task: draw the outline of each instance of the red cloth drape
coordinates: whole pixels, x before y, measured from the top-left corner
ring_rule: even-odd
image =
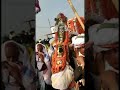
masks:
[[[101,13],[106,19],[115,18],[119,17],[119,15],[112,1],[113,0],[99,0],[100,4]],[[96,6],[96,2],[98,1],[94,0],[85,0],[85,10],[86,14],[92,13],[96,13],[97,11]],[[92,7],[92,8],[91,9],[91,7]]]
[[[85,12],[89,13],[94,12],[96,12],[96,0],[85,0]]]
[[[72,18],[68,20],[67,23],[68,27],[71,33],[72,32],[77,32],[79,34],[84,33],[84,31],[81,26],[77,18]],[[82,21],[84,25],[84,17],[80,17],[80,18]],[[74,23],[74,19],[76,23],[76,27],[75,29]]]
[[[118,15],[118,13],[112,1],[113,0],[100,0],[101,7],[103,16],[107,19],[114,18],[120,17]]]

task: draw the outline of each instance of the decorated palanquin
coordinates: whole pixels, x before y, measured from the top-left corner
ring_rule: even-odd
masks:
[[[68,58],[68,44],[69,38],[68,31],[65,31],[66,29],[64,25],[65,24],[62,24],[58,25],[58,30],[55,34],[55,48],[56,48],[52,56],[52,73],[57,73],[65,69]]]
[[[79,22],[77,18],[75,17],[73,18],[72,18],[67,21],[67,25],[70,32],[77,32],[79,34],[84,33],[84,31]],[[81,20],[84,24],[84,17],[80,17]]]

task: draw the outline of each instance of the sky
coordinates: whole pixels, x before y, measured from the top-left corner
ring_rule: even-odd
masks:
[[[67,19],[75,17],[75,15],[72,10],[67,1],[68,0],[39,0],[39,2],[41,9],[41,13],[40,11],[37,15],[36,13],[36,40],[42,39],[46,39],[47,37],[44,35],[51,33],[50,26],[54,26],[55,22],[54,19],[60,12],[63,13],[65,13],[63,14],[69,18]],[[83,16],[84,18],[84,0],[72,0],[72,2],[75,8],[79,15],[79,16]],[[50,21],[50,25],[49,23]]]

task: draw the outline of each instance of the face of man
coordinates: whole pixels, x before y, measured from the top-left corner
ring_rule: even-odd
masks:
[[[17,47],[18,46],[13,43],[9,43],[5,45],[5,54],[7,58],[8,61],[15,62],[18,60],[19,55],[19,51]]]
[[[79,48],[75,48],[75,53],[76,51],[77,56],[79,56],[79,51],[83,56],[84,54],[85,49],[84,46],[83,46]]]
[[[84,54],[84,52],[85,50],[83,46],[81,49],[80,47],[80,51],[83,56]]]
[[[38,50],[37,54],[40,60],[41,59],[44,63],[44,57],[43,46],[40,44],[38,44],[37,47],[37,52]]]
[[[38,44],[37,47],[38,52],[42,52],[43,50],[43,48],[41,44]]]

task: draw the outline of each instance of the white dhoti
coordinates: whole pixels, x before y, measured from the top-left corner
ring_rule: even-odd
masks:
[[[52,86],[53,88],[62,90],[63,89],[67,89],[72,81],[73,81],[73,77],[74,73],[72,67],[68,65],[66,65],[65,69],[62,71],[58,73],[52,74],[51,81],[52,79]]]

